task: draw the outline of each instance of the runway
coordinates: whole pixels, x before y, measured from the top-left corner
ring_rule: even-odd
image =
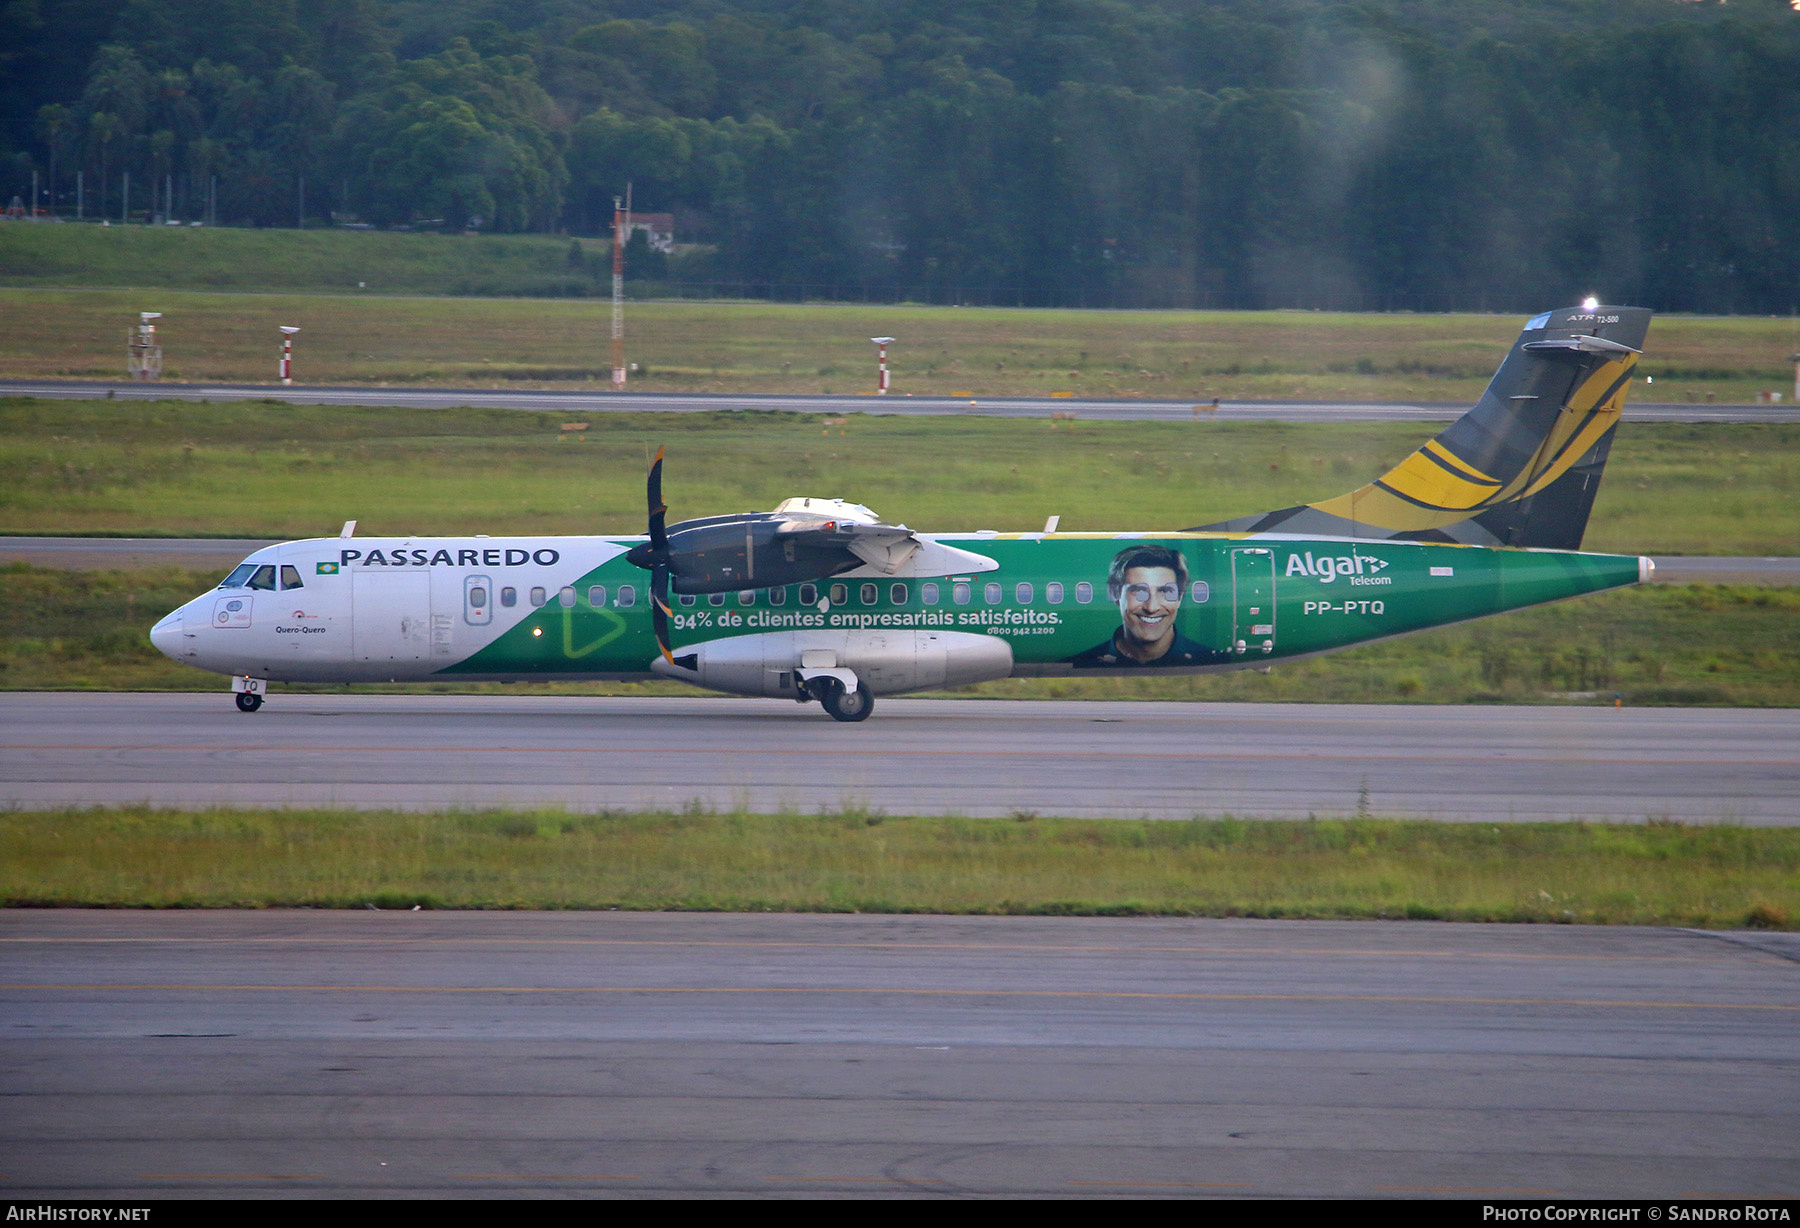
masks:
[[[1800,1195],[1800,945],[1793,935],[1731,935],[1654,929],[1248,921],[663,914],[19,912],[1,913],[0,1187],[8,1198],[391,1197],[971,1197],[1764,1198]]]
[[[214,694],[13,693],[0,696],[0,806],[15,808],[135,804],[426,809],[545,806],[578,810],[703,808],[802,813],[864,807],[895,815],[930,814],[1185,818],[1226,814],[1280,818],[1371,813],[1492,822],[1579,818],[1639,821],[1655,816],[1761,825],[1800,824],[1800,710],[1238,704],[882,699],[868,723],[837,725],[812,704],[721,698],[289,694],[278,687],[258,714],[238,713],[223,680]]]
[[[1060,412],[1100,421],[1193,420],[1280,422],[1449,422],[1463,415],[1470,406],[1458,403],[1375,404],[1354,402],[1230,401],[1216,408],[1189,400],[1080,399],[1047,397],[992,397],[736,394],[712,393],[620,393],[567,390],[215,384],[0,380],[0,395],[60,399],[97,398],[232,401],[273,399],[293,404],[436,408],[472,407],[548,411],[571,414],[654,411],[685,413],[737,409],[836,414],[860,412],[920,416],[967,414],[998,417],[1041,418]],[[1782,423],[1800,421],[1800,408],[1787,403],[1741,405],[1647,403],[1626,405],[1623,416],[1626,422]]]
[[[196,569],[211,567],[227,570],[251,552],[277,543],[277,539],[141,538],[100,538],[0,536],[0,563],[25,562],[37,567],[65,570],[137,569],[175,566]],[[1760,556],[1656,556],[1654,582],[1784,585],[1800,583],[1800,557]]]

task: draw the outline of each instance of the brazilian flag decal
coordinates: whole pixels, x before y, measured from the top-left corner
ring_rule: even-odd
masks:
[[[336,562],[321,561],[316,564],[316,574],[323,575],[331,575],[338,574],[340,565]]]

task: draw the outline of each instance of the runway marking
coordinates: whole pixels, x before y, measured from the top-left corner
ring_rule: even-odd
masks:
[[[634,1172],[452,1172],[449,1177],[456,1181],[644,1181]]]
[[[799,1177],[768,1176],[761,1178],[764,1182],[779,1183],[885,1184],[898,1183],[931,1184],[948,1184],[948,1179],[891,1177]]]
[[[1702,767],[1800,767],[1800,760],[1715,760],[1711,758],[1670,758],[1665,754],[1595,758],[1570,754],[1381,754],[1378,748],[1353,754],[1289,753],[1236,753],[1232,751],[1035,751],[1005,747],[990,752],[884,745],[882,755],[921,758],[1090,758],[1094,760],[1201,760],[1205,762],[1260,760],[1283,763],[1298,760],[1419,763],[1637,763]],[[423,751],[438,754],[692,754],[691,749],[677,745],[395,745],[238,745],[220,741],[210,745],[69,745],[32,743],[28,744],[0,744],[0,751],[92,751],[200,754],[228,751],[232,754],[415,754]],[[817,750],[786,745],[759,747],[718,747],[705,751],[710,756],[766,756],[770,754],[800,754],[817,757]]]
[[[1454,754],[1429,755],[1379,753],[1379,748],[1354,754],[1157,751],[1051,751],[1005,748],[992,751],[894,747],[884,746],[883,757],[965,758],[970,759],[1016,758],[1185,761],[1302,761],[1549,764],[1632,764],[1654,766],[1800,767],[1800,759],[1713,759],[1615,756],[1603,757]],[[438,744],[405,746],[245,745],[220,742],[206,745],[151,745],[0,744],[0,751],[31,752],[52,751],[103,752],[279,754],[289,758],[297,753],[330,754],[414,754],[422,751],[450,755],[489,754],[560,756],[624,755],[690,755],[690,748],[675,746],[590,746],[557,748],[536,746],[445,746]],[[774,745],[768,747],[707,749],[707,756],[765,757],[771,755],[816,757],[817,750]]]
[[[1555,1190],[1526,1188],[1448,1187],[1378,1186],[1372,1188],[1377,1191],[1462,1193],[1469,1194],[1506,1194],[1552,1196],[1556,1194]]]
[[[613,939],[465,938],[416,938],[394,935],[379,937],[256,937],[234,938],[182,937],[0,937],[0,944],[62,944],[261,945],[266,944],[452,946],[566,946],[824,950],[849,949],[872,952],[921,950],[1016,951],[1032,952],[1326,956],[1520,960],[1562,962],[1684,962],[1717,963],[1717,956],[1646,956],[1444,951],[1260,947],[995,943],[920,943]],[[1745,952],[1769,954],[1756,948],[1744,947]]]
[[[1182,1188],[1205,1189],[1243,1189],[1252,1188],[1248,1183],[1158,1182],[1113,1182],[1080,1180],[1066,1182],[1068,1186],[1081,1187],[1122,1188]]]
[[[139,1172],[139,1181],[323,1181],[330,1175],[323,1172]]]
[[[1076,998],[1213,1002],[1251,1001],[1672,1009],[1766,1011],[1800,1014],[1800,1004],[1692,1002],[1647,1000],[1501,998],[1406,995],[1210,993],[1160,991],[907,988],[858,986],[832,987],[782,986],[485,986],[181,984],[20,984],[0,984],[0,992],[316,992],[428,994],[537,994],[554,995],[607,994],[678,995],[700,994],[843,995],[894,996]]]

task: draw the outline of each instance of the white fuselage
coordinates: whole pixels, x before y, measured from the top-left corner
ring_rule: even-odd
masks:
[[[153,644],[172,658],[217,673],[299,682],[407,681],[421,679],[473,655],[505,633],[525,606],[552,604],[582,576],[624,553],[628,545],[600,537],[514,538],[417,538],[306,539],[268,547],[247,557],[244,566],[269,567],[268,587],[225,586],[196,598],[161,620],[150,634]],[[640,613],[645,593],[641,585],[608,594],[607,605]],[[648,674],[646,661],[628,676]]]

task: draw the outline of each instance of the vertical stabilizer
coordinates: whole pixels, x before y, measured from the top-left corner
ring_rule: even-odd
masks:
[[[1215,531],[1261,532],[1579,549],[1652,312],[1640,307],[1583,307],[1546,312],[1530,320],[1475,407],[1383,476],[1354,492],[1323,501],[1205,527]]]

